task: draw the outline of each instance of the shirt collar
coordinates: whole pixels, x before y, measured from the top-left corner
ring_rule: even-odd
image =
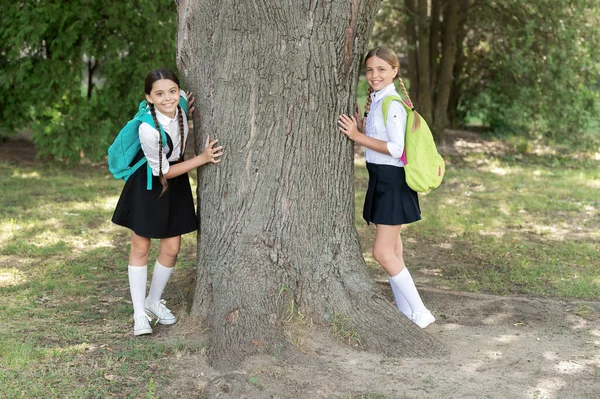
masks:
[[[389,84],[389,85],[382,89],[371,94],[371,98],[372,102],[377,102],[389,94],[395,91],[395,86],[393,82]]]
[[[174,118],[171,118],[163,114],[155,108],[155,110],[158,122],[162,125],[169,125],[170,123],[178,118],[178,114],[179,110],[177,107],[176,112]]]

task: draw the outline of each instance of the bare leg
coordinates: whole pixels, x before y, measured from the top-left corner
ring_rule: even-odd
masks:
[[[129,259],[129,265],[134,266],[146,266],[151,243],[149,238],[139,236],[132,231],[131,239],[131,243]]]
[[[382,265],[382,266],[390,276],[394,276],[400,273],[404,268],[404,264],[403,259],[398,257],[395,251],[396,243],[400,233],[401,225],[392,226],[388,225],[377,225],[376,235],[373,250],[373,256],[378,263]]]
[[[178,254],[180,250],[181,236],[174,237],[166,238],[160,240],[160,250],[158,258],[159,263],[168,268],[173,268],[176,262]]]

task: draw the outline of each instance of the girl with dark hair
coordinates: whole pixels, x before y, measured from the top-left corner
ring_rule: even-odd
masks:
[[[386,121],[383,120],[382,104],[384,97],[397,94],[393,80],[398,77],[405,96],[411,102],[401,78],[398,59],[395,53],[389,49],[381,47],[372,50],[365,56],[366,76],[369,86],[366,108],[366,121],[358,113],[352,116],[341,115],[338,120],[339,130],[351,140],[365,146],[365,159],[369,176],[369,181],[363,211],[363,217],[368,224],[372,223],[376,224],[376,235],[373,250],[373,257],[387,271],[398,309],[423,329],[436,320],[424,305],[403,259],[403,248],[400,232],[402,225],[420,220],[421,216],[417,193],[407,186],[404,169],[405,161],[404,148],[407,114],[402,105],[395,100],[390,103]]]
[[[188,160],[184,160],[188,131],[187,117],[179,105],[180,96],[189,97],[180,88],[178,76],[170,69],[158,69],[149,73],[145,80],[146,101],[155,124],[141,123],[139,130],[141,148],[138,158],[146,156],[149,167],[139,167],[126,182],[112,218],[114,223],[128,228],[132,231],[128,270],[130,289],[134,311],[134,335],[151,334],[150,316],[156,317],[160,324],[173,325],[177,320],[161,299],[163,291],[170,277],[180,249],[181,235],[197,230],[197,221],[189,179],[187,172],[209,163],[217,164],[221,161],[222,147],[217,145],[217,140],[206,139],[204,152]],[[152,238],[160,239],[160,250],[155,264],[149,293],[146,298],[147,262]],[[147,189],[148,169],[152,172],[152,189]],[[166,132],[167,142],[163,142],[160,127]],[[191,97],[189,106],[195,101]],[[190,116],[194,108],[189,109]]]

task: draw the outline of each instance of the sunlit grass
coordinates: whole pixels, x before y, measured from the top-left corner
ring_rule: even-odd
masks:
[[[419,197],[424,220],[403,228],[403,237],[407,241],[407,263],[413,268],[439,271],[433,284],[443,288],[502,294],[519,294],[600,300],[600,190],[590,190],[590,186],[600,181],[600,166],[594,163],[591,169],[587,161],[578,162],[571,160],[568,168],[547,167],[547,159],[528,159],[524,161],[509,157],[496,157],[481,153],[472,153],[460,159],[448,158],[447,173],[441,187]],[[356,177],[356,225],[362,240],[365,258],[381,277],[385,277],[370,255],[375,229],[366,227],[361,214],[368,177],[363,163],[357,162],[355,166]],[[435,258],[436,264],[422,264],[429,250],[440,251],[442,247],[441,254]]]
[[[127,265],[130,232],[111,223],[110,219],[123,184],[111,178],[106,169],[84,166],[73,169],[64,169],[55,165],[16,166],[2,162],[0,166],[0,188],[3,194],[0,198],[0,311],[4,319],[0,326],[0,397],[18,398],[41,397],[146,397],[150,381],[159,380],[165,365],[160,360],[172,351],[172,346],[152,340],[131,340],[132,313],[127,284]],[[188,270],[195,266],[196,243],[194,234],[184,236],[178,270],[174,275],[174,281],[187,277]],[[172,308],[180,304],[181,292],[166,293]],[[158,243],[154,242],[149,257],[155,260],[158,250]]]
[[[0,397],[16,398],[39,397],[143,397],[167,378],[164,359],[174,355],[182,343],[164,343],[157,336],[131,340],[132,319],[127,279],[127,264],[130,234],[128,230],[112,224],[110,220],[123,183],[112,179],[105,168],[88,166],[66,169],[53,165],[16,166],[0,161],[0,308]],[[403,228],[407,265],[429,278],[428,284],[436,287],[491,293],[560,297],[600,300],[600,203],[599,190],[600,174],[597,162],[529,157],[470,152],[461,157],[448,157],[447,175],[441,188],[419,196],[424,220]],[[368,178],[363,159],[359,158],[355,164],[356,191],[355,202],[356,226],[370,271],[374,277],[384,277],[371,254],[375,228],[362,221],[362,206]],[[182,248],[174,278],[166,292],[170,307],[183,310],[186,294],[176,285],[195,272],[196,234],[183,235]],[[154,241],[149,259],[156,259],[159,244]],[[192,191],[195,196],[196,180],[191,175]]]

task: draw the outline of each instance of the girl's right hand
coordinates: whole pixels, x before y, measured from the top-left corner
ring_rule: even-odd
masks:
[[[221,162],[222,151],[223,147],[221,146],[215,147],[219,140],[210,140],[210,136],[207,136],[204,151],[198,156],[203,158],[204,163],[212,163],[217,164]]]
[[[353,141],[355,141],[357,137],[361,133],[358,128],[357,120],[355,116],[349,116],[345,114],[341,114],[338,119],[338,129],[350,139]]]

